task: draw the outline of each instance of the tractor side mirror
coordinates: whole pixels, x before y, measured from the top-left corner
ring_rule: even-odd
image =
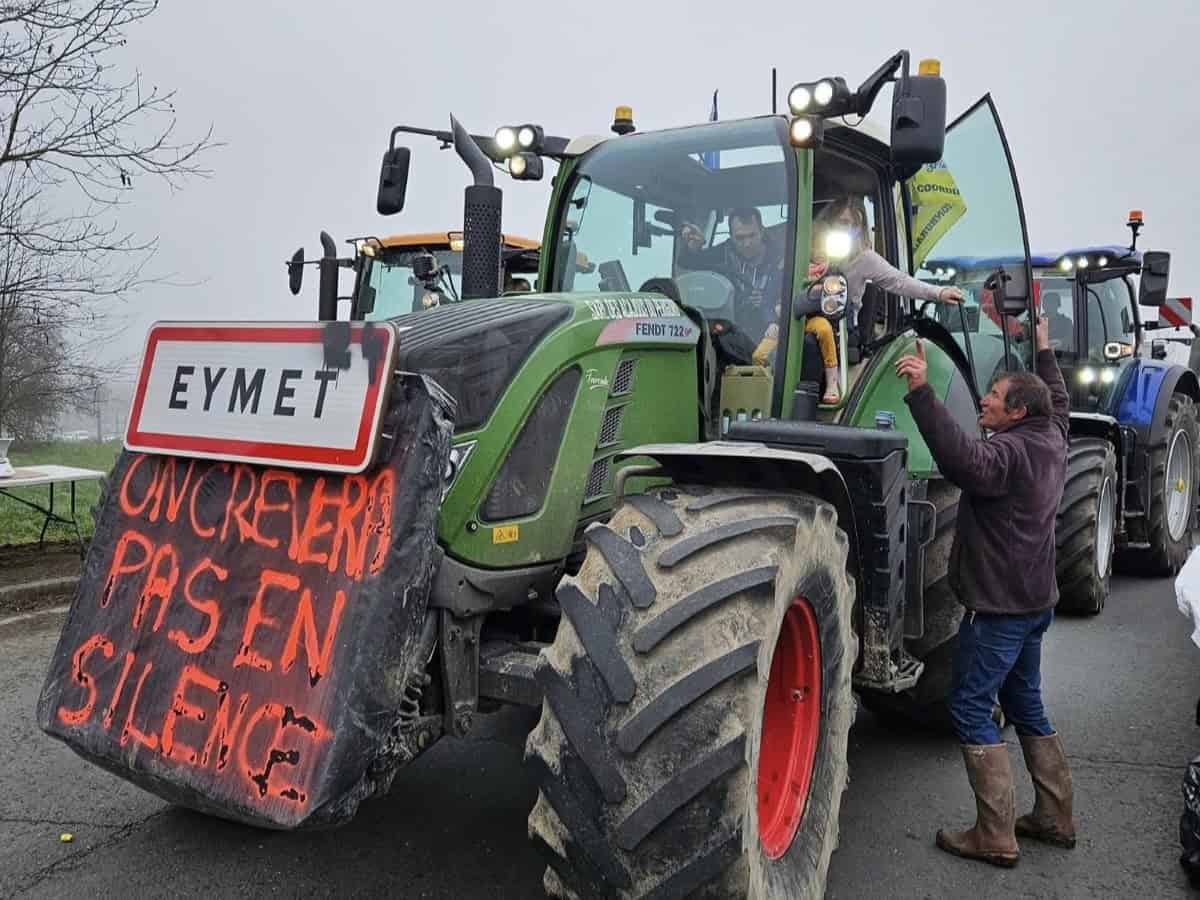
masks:
[[[414,256],[411,262],[411,266],[414,277],[420,282],[424,283],[436,276],[438,269],[438,262],[434,254],[422,253]]]
[[[1139,288],[1139,305],[1158,307],[1166,301],[1168,288],[1170,264],[1170,253],[1165,251],[1146,251],[1143,256]]]
[[[292,295],[298,295],[302,285],[304,261],[304,251],[302,246],[293,255],[287,265],[288,271],[289,289]]]
[[[392,215],[401,211],[404,207],[411,152],[408,147],[394,147],[385,152],[382,162],[377,200],[377,211],[383,215]]]
[[[923,165],[936,162],[942,158],[946,133],[946,82],[938,75],[916,75],[900,79],[895,85],[891,117],[891,158],[894,165],[907,177],[915,172]]]
[[[1015,269],[998,268],[985,280],[984,287],[991,291],[997,308],[1003,315],[1018,316],[1026,312],[1029,302],[1029,292],[1023,268]]]

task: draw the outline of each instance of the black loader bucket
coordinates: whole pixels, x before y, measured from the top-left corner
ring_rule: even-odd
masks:
[[[39,726],[87,759],[172,802],[245,823],[276,828],[336,824],[352,817],[361,799],[386,786],[398,762],[393,737],[406,678],[426,662],[415,658],[435,559],[435,530],[449,457],[454,403],[433,383],[417,375],[398,375],[390,390],[376,462],[363,473],[342,475],[179,456],[123,452],[110,480],[84,570],[39,700]]]

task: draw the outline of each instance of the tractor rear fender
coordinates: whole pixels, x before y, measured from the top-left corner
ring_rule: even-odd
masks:
[[[836,509],[839,525],[849,540],[848,566],[857,588],[858,597],[862,596],[861,560],[858,525],[845,479],[835,462],[821,454],[770,447],[764,444],[739,441],[714,441],[705,443],[670,443],[643,445],[625,450],[616,458],[633,464],[618,474],[617,491],[619,495],[629,478],[660,471],[677,483],[805,492],[825,500]],[[856,603],[855,624],[859,634],[863,635],[861,603]]]

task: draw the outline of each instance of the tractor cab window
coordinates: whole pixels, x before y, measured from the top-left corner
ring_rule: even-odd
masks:
[[[377,257],[373,264],[369,283],[376,291],[373,311],[366,315],[367,320],[376,321],[395,317],[427,308],[443,298],[450,300],[461,295],[461,273],[462,253],[451,249],[429,251],[419,248],[389,252]],[[430,290],[413,276],[412,261],[418,254],[432,252],[446,272],[439,286],[441,290]]]
[[[1043,277],[1038,279],[1041,310],[1048,320],[1050,343],[1056,353],[1062,355],[1073,355],[1076,348],[1076,328],[1073,295],[1074,283],[1072,279]]]
[[[1132,296],[1127,282],[1122,278],[1112,278],[1105,281],[1086,285],[1087,327],[1086,358],[1093,362],[1103,362],[1105,358],[1103,351],[1106,343],[1117,342],[1134,346],[1136,338],[1132,309]]]
[[[622,137],[602,143],[582,157],[572,173],[561,207],[549,288],[553,291],[634,292],[644,289],[675,291],[680,301],[704,314],[727,362],[749,364],[755,348],[779,317],[792,253],[788,234],[793,210],[794,160],[781,119],[766,118]],[[654,278],[658,286],[645,287]]]

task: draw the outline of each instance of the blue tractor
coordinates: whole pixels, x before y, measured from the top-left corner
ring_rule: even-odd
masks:
[[[1135,210],[1128,223],[1134,237],[1128,246],[1088,246],[1061,253],[1031,254],[1034,279],[1032,304],[1049,318],[1051,340],[1071,396],[1071,433],[1066,482],[1056,530],[1060,611],[1099,614],[1108,596],[1110,571],[1158,576],[1176,574],[1190,550],[1197,523],[1200,382],[1193,363],[1167,360],[1169,342],[1152,338],[1147,332],[1158,325],[1190,326],[1190,300],[1167,299],[1170,255],[1162,251],[1139,251],[1136,245],[1143,217]],[[934,279],[961,286],[968,298],[962,309],[930,309],[949,329],[963,335],[980,386],[1004,371],[1027,367],[1031,358],[1029,316],[999,313],[984,280],[997,268],[997,259],[945,258],[924,263]]]

